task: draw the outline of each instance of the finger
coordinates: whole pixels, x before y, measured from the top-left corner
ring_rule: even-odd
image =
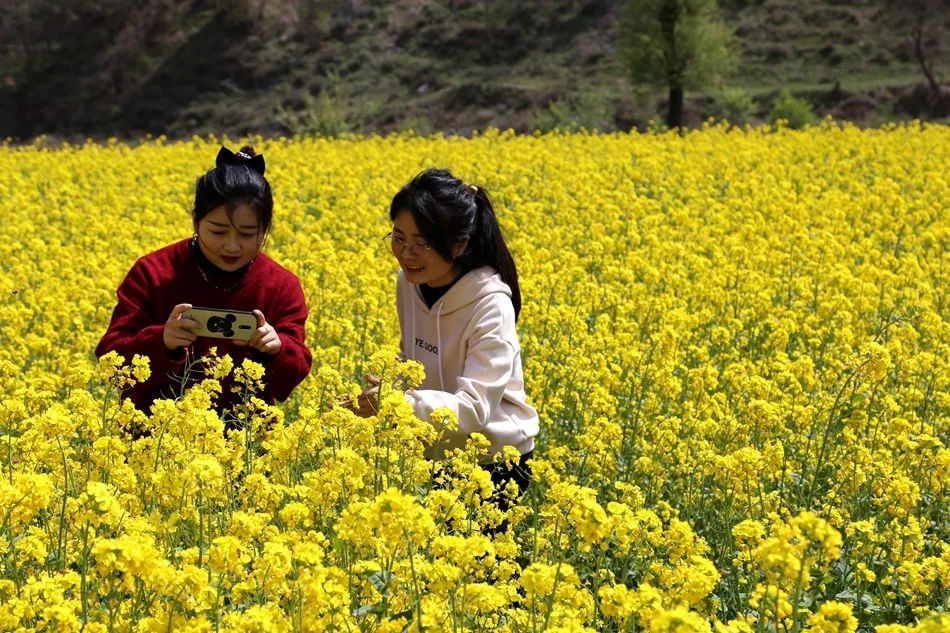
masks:
[[[255,337],[259,338],[262,343],[267,339],[273,334],[275,333],[273,326],[272,326],[265,321],[263,323],[259,323],[257,328],[254,333]],[[260,315],[259,311],[256,313]]]
[[[263,340],[259,350],[267,354],[273,355],[279,352],[281,348],[281,343],[279,338],[273,333]]]
[[[340,406],[351,407],[352,403],[352,397],[348,394],[344,394],[337,396],[334,400],[334,406]]]
[[[194,343],[194,339],[190,340],[182,336],[176,336],[171,338],[171,346],[174,348],[182,347],[186,347]]]
[[[254,332],[257,339],[253,345],[262,352],[273,353],[280,349],[280,339],[275,329],[270,324],[266,324]]]
[[[190,318],[180,317],[176,322],[172,324],[172,326],[187,330],[194,330],[200,328],[201,326],[200,322]]]
[[[376,404],[376,400],[377,390],[374,388],[369,390],[365,390],[359,397],[358,402],[359,400],[360,407],[371,407],[375,412]]]
[[[364,377],[364,381],[371,385],[375,386],[379,385],[381,381],[378,377],[371,374],[365,374]]]
[[[187,345],[194,343],[197,339],[197,335],[191,332],[186,330],[182,330],[176,335]]]
[[[258,327],[262,327],[266,324],[266,320],[263,314],[260,310],[255,309],[252,312],[257,319],[257,323]]]
[[[249,341],[246,341],[238,339],[235,339],[232,341],[234,345],[239,346],[245,346],[249,345]]]
[[[188,303],[181,303],[183,304],[178,304],[173,308],[171,313],[168,320],[177,319],[184,313],[192,309],[192,304]]]
[[[264,336],[264,327],[259,327],[255,329],[247,343],[252,347],[259,349],[262,344]]]
[[[174,334],[173,335],[179,336],[187,333],[187,335],[194,336],[192,331],[200,327],[200,323],[187,319],[180,319],[169,322],[165,327]]]

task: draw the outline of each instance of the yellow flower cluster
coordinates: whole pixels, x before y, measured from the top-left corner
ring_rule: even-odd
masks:
[[[285,404],[269,407],[257,396],[265,367],[216,356],[202,360],[207,379],[146,415],[117,398],[121,389],[149,378],[148,359],[91,355],[108,322],[117,285],[137,257],[191,233],[191,188],[223,143],[216,139],[0,148],[0,630],[111,631],[545,630],[749,633],[760,631],[931,633],[950,629],[950,248],[950,128],[915,124],[872,130],[828,124],[805,131],[710,127],[689,133],[521,136],[493,131],[471,139],[414,137],[251,140],[266,156],[277,207],[268,253],[299,275],[312,313],[306,329],[315,369]],[[395,265],[384,242],[390,197],[416,172],[435,164],[490,190],[518,265],[524,299],[519,325],[527,390],[543,419],[529,493],[509,510],[483,467],[484,436],[434,462],[429,450],[456,421],[449,410],[419,421],[401,394],[422,380],[418,364],[396,362]],[[337,405],[359,394],[357,380],[367,372],[382,378],[377,415],[366,420]],[[229,433],[212,405],[227,374],[242,392]],[[499,453],[495,468],[512,468],[519,455]]]

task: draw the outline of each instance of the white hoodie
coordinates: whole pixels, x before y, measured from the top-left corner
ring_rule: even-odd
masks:
[[[510,288],[491,267],[482,267],[464,274],[430,309],[422,298],[419,287],[406,281],[401,271],[397,280],[397,309],[402,335],[402,351],[406,358],[424,364],[426,376],[419,388],[407,391],[407,397],[419,419],[428,420],[433,409],[447,407],[458,415],[458,432],[449,434],[433,453],[437,455],[448,449],[461,447],[469,435],[476,432],[485,435],[490,442],[489,456],[507,445],[515,446],[522,454],[532,451],[539,427],[538,412],[526,402],[520,352]]]

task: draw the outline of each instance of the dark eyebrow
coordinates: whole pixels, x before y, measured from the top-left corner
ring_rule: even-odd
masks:
[[[412,234],[411,233],[410,237],[415,238],[420,238],[427,243],[429,242],[423,237],[421,233],[416,232]],[[403,231],[399,229],[394,226],[392,232],[394,234],[398,233],[400,235],[405,235]]]
[[[249,230],[251,229],[256,230],[260,229],[258,223],[253,225],[243,225],[234,227],[240,230]],[[208,220],[210,224],[220,228],[227,228],[235,225],[218,222],[212,220]]]

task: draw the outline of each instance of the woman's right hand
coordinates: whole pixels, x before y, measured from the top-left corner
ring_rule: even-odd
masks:
[[[163,342],[168,350],[172,351],[180,347],[185,347],[190,345],[196,341],[197,336],[193,331],[201,325],[193,319],[185,318],[182,315],[193,307],[191,304],[183,303],[175,306],[166,322],[163,333]]]

